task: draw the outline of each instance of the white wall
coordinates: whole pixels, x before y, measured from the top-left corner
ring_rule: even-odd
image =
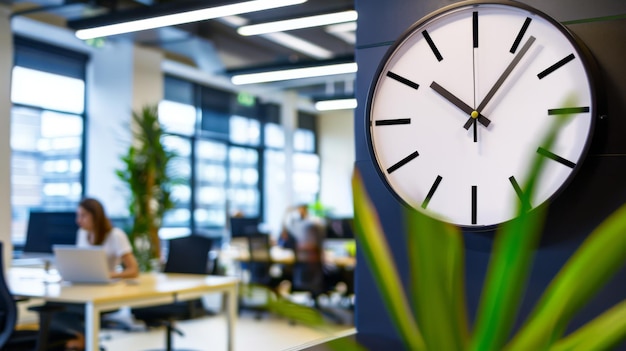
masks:
[[[131,42],[111,41],[103,48],[94,52],[88,70],[88,111],[86,187],[86,195],[98,198],[103,202],[110,216],[115,217],[128,215],[128,193],[124,185],[116,176],[114,170],[124,167],[119,158],[125,154],[132,139],[131,130],[131,119],[132,111],[137,111],[145,104],[154,104],[159,102],[163,95],[163,81],[160,67],[162,55],[156,51],[134,46]]]
[[[321,186],[320,199],[323,205],[329,207],[335,216],[352,216],[353,212],[351,182],[351,178],[355,159],[354,134],[354,114],[351,109],[325,112],[318,117],[319,139],[319,149],[321,161]]]
[[[85,165],[86,169],[85,196],[94,197],[102,201],[110,216],[121,216],[126,214],[127,202],[124,195],[123,186],[113,171],[123,166],[120,158],[125,152],[131,140],[130,125],[130,117],[133,104],[132,99],[133,93],[133,44],[126,42],[109,42],[106,46],[92,53],[88,67],[87,84],[87,139]]]
[[[0,239],[4,244],[4,267],[9,267],[9,263],[12,257],[12,245],[10,233],[11,233],[11,215],[10,196],[11,192],[10,181],[10,111],[11,107],[10,98],[11,73],[13,64],[13,56],[9,53],[13,52],[12,36],[9,17],[9,8],[4,5],[0,4],[0,48],[3,52],[0,55]]]
[[[155,104],[162,100],[164,92],[164,84],[163,75],[161,67],[164,56],[162,52],[152,49],[139,46],[135,46],[133,60],[134,69],[133,76],[133,110],[138,111],[147,104]]]

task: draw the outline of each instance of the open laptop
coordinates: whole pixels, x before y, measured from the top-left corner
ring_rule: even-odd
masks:
[[[104,249],[97,247],[79,247],[72,245],[54,245],[53,248],[55,259],[55,265],[60,275],[63,280],[75,284],[106,284],[120,280],[110,278],[106,255]]]

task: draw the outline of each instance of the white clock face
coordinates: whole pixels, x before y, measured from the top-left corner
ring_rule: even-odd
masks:
[[[539,153],[546,161],[530,205],[534,208],[549,200],[567,183],[582,160],[590,141],[595,111],[595,100],[586,59],[569,34],[555,22],[525,6],[497,3],[474,2],[450,7],[417,23],[391,48],[375,79],[368,99],[369,139],[377,166],[385,181],[400,199],[412,207],[439,216],[445,220],[464,227],[479,227],[496,225],[515,217],[520,197],[533,158]],[[555,143],[548,151],[540,146],[554,119],[570,114],[570,120],[559,132]]]

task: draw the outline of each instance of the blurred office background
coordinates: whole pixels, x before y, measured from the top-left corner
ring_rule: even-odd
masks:
[[[354,161],[353,113],[351,109],[323,112],[315,109],[314,104],[318,99],[352,95],[354,73],[284,82],[235,86],[229,79],[233,72],[264,66],[279,67],[344,59],[353,60],[354,25],[334,34],[327,28],[298,31],[288,34],[324,49],[321,56],[283,45],[266,38],[238,36],[234,23],[259,22],[266,16],[270,18],[331,12],[352,8],[351,2],[321,1],[253,14],[88,41],[77,39],[67,21],[91,18],[94,14],[119,13],[138,7],[157,6],[161,2],[119,1],[113,9],[104,2],[8,1],[2,7],[7,16],[1,19],[0,45],[4,51],[0,74],[0,82],[9,93],[2,96],[2,115],[11,117],[3,122],[11,142],[2,151],[1,158],[11,172],[11,180],[2,178],[2,186],[12,194],[1,207],[10,215],[10,240],[18,251],[25,244],[29,211],[73,211],[80,198],[91,196],[102,200],[110,216],[122,222],[128,216],[126,191],[114,172],[122,166],[121,157],[131,141],[130,126],[131,112],[147,104],[159,104],[160,123],[173,135],[167,138],[167,145],[180,154],[176,169],[189,181],[173,190],[178,206],[167,213],[160,235],[165,238],[196,233],[217,238],[228,238],[228,217],[236,212],[260,219],[263,229],[275,237],[279,232],[285,209],[299,203],[322,204],[330,216],[341,218],[352,217],[350,178]]]

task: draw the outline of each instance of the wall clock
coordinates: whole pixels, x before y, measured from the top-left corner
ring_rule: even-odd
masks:
[[[591,57],[585,47],[563,26],[547,15],[527,5],[511,1],[464,1],[440,9],[415,23],[392,46],[379,66],[368,95],[366,116],[369,120],[367,140],[378,172],[388,187],[403,203],[468,229],[487,229],[514,218],[527,172],[534,156],[546,157],[545,167],[530,205],[535,208],[549,201],[566,186],[580,166],[591,140],[596,109]],[[541,142],[553,120],[564,115],[573,116],[559,132],[556,143],[549,149],[541,148]]]

